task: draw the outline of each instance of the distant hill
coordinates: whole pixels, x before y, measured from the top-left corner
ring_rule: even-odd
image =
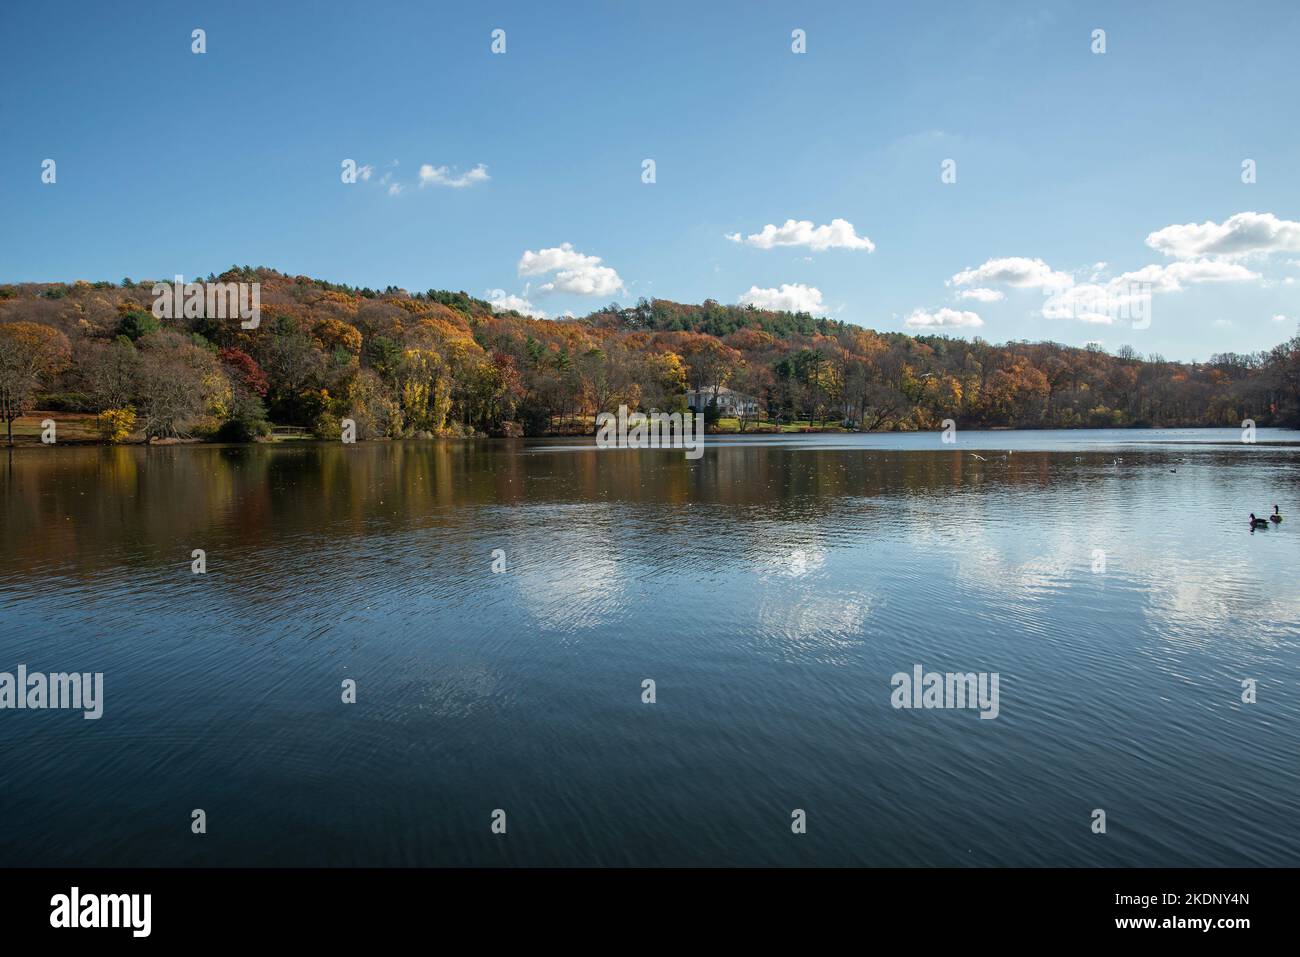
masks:
[[[265,435],[272,423],[303,427],[337,439],[342,418],[356,421],[359,439],[416,435],[535,434],[578,427],[597,411],[629,408],[681,410],[687,389],[712,392],[724,386],[758,399],[761,419],[841,424],[863,429],[936,429],[948,418],[963,426],[1063,427],[1153,425],[1295,424],[1300,417],[1300,335],[1260,355],[1216,355],[1209,363],[1176,363],[1123,348],[1115,354],[1046,342],[1005,344],[879,332],[835,320],[708,301],[695,306],[658,299],[600,309],[585,317],[552,321],[495,311],[491,303],[462,292],[357,288],[266,268],[233,267],[207,282],[259,284],[261,321],[256,329],[244,329],[237,318],[154,316],[153,281],[26,283],[0,285],[0,415],[9,420],[34,408],[96,414],[108,439],[193,435],[243,441]]]

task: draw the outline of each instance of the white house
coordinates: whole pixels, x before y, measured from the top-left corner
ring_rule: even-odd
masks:
[[[720,414],[727,417],[740,415],[749,416],[756,415],[759,410],[758,400],[753,397],[736,392],[724,386],[716,390],[717,407]],[[686,405],[693,412],[703,412],[715,396],[715,390],[711,388],[686,391]]]

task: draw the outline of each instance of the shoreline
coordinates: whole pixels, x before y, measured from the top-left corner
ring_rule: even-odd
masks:
[[[0,447],[6,450],[65,447],[88,448],[123,448],[222,447],[228,448],[337,445],[340,441],[312,436],[260,439],[249,442],[220,441],[201,437],[173,438],[151,441],[136,437],[115,443],[80,435],[59,439],[53,443],[41,442],[39,424],[33,432],[14,436],[12,447],[0,433]],[[705,435],[714,438],[736,439],[753,438],[795,438],[809,435],[884,436],[942,435],[943,430],[853,430],[840,427],[825,428],[718,430],[706,430]],[[517,442],[568,439],[595,439],[595,432],[588,430],[568,430],[521,436],[476,435],[416,436],[359,440],[348,444],[365,445],[438,443],[443,442]],[[1117,426],[1080,428],[1016,427],[1001,426],[978,428],[959,428],[960,433],[1082,433],[1086,432],[1109,433],[1138,432],[1147,433],[1231,430],[1240,431],[1234,426],[1161,426]],[[1257,441],[1249,444],[1278,447],[1300,446],[1300,430],[1277,426],[1265,426],[1261,428],[1297,434],[1295,440]],[[1178,444],[1223,444],[1217,440],[1207,443],[1186,442]],[[950,446],[957,451],[957,442]]]

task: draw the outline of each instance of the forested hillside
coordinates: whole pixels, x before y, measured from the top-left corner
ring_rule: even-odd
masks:
[[[930,430],[949,417],[965,427],[1233,426],[1250,417],[1260,425],[1296,424],[1300,416],[1300,335],[1259,355],[1215,355],[1207,363],[1185,364],[1120,348],[1116,354],[1043,342],[992,343],[878,332],[843,322],[748,307],[643,300],[629,309],[611,305],[584,318],[550,321],[494,311],[490,303],[459,292],[358,289],[263,268],[236,267],[208,281],[261,283],[261,321],[257,329],[242,329],[238,319],[156,319],[151,281],[0,285],[0,413],[7,421],[34,409],[96,414],[105,438],[202,436],[242,442],[269,433],[270,423],[302,426],[324,437],[338,438],[342,418],[355,419],[359,438],[484,434],[544,434],[622,404],[641,409],[682,409],[686,388],[712,390],[724,386],[758,398],[764,419],[843,423],[865,430]]]

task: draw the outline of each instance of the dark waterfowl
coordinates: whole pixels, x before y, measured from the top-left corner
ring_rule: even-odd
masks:
[[[1277,504],[1274,507],[1274,514],[1269,516],[1269,520],[1275,524],[1281,523],[1282,519]]]
[[[1265,519],[1256,517],[1253,512],[1250,515],[1251,528],[1267,528],[1269,524]]]

